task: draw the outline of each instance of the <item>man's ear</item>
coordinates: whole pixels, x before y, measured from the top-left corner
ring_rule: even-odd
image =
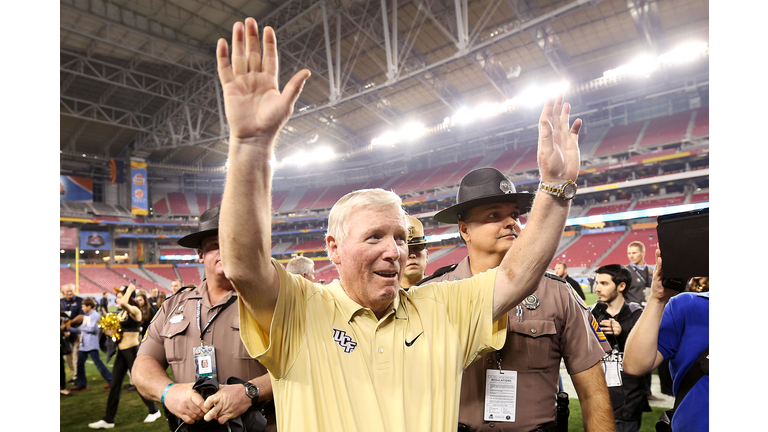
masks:
[[[197,250],[198,256],[198,262],[200,263],[204,263],[203,254],[203,250],[202,248],[198,248]]]
[[[626,288],[626,284],[625,282],[621,282],[617,287],[617,291],[623,293]]]
[[[329,235],[326,238],[326,246],[328,251],[329,257],[334,264],[338,265],[340,262],[338,251],[339,244],[333,236]]]
[[[467,223],[463,221],[459,221],[458,224],[458,229],[460,234],[466,243],[470,243],[470,235],[468,231],[468,225]]]

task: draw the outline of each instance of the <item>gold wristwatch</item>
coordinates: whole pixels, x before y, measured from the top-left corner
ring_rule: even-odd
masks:
[[[549,194],[560,198],[564,200],[570,200],[574,198],[576,194],[578,188],[576,183],[570,179],[563,184],[559,185],[550,185],[540,181],[539,189]]]

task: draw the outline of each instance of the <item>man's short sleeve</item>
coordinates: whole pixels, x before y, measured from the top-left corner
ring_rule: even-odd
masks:
[[[272,258],[272,263],[278,274],[279,282],[279,291],[271,323],[270,329],[262,329],[254,318],[249,313],[241,297],[238,298],[238,302],[241,339],[249,354],[267,368],[274,377],[278,379],[283,376],[301,346],[304,334],[305,318],[307,307],[307,299],[318,290],[316,286],[302,277],[288,273],[280,263]]]
[[[507,314],[493,323],[493,303],[496,269],[492,269],[488,271],[469,278],[456,281],[446,281],[419,286],[413,293],[419,295],[432,295],[438,301],[445,305],[449,321],[453,326],[464,349],[464,364],[465,368],[474,361],[477,356],[485,351],[501,349],[506,341],[507,327]]]
[[[139,347],[137,355],[147,355],[157,360],[164,367],[168,367],[164,344],[164,339],[160,335],[162,329],[168,315],[168,311],[174,308],[170,305],[171,301],[166,301],[159,309],[150,322]]]

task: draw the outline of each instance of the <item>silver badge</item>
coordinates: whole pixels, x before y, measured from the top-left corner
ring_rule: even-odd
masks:
[[[537,296],[532,294],[525,298],[522,303],[527,309],[533,310],[539,307],[540,303],[539,298],[538,300]]]
[[[503,180],[500,184],[500,189],[503,193],[507,194],[511,193],[512,189],[512,184],[507,180]]]

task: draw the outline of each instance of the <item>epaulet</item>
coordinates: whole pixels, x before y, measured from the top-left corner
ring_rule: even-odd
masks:
[[[628,308],[629,306],[631,312],[633,313],[637,311],[638,310],[643,310],[643,307],[639,304],[636,302],[628,302]]]
[[[416,284],[418,286],[452,271],[458,266],[458,263],[442,267],[438,269],[431,275],[423,279]]]
[[[567,281],[553,273],[547,272],[546,273],[545,271],[544,276],[554,280],[562,282],[567,284]]]

